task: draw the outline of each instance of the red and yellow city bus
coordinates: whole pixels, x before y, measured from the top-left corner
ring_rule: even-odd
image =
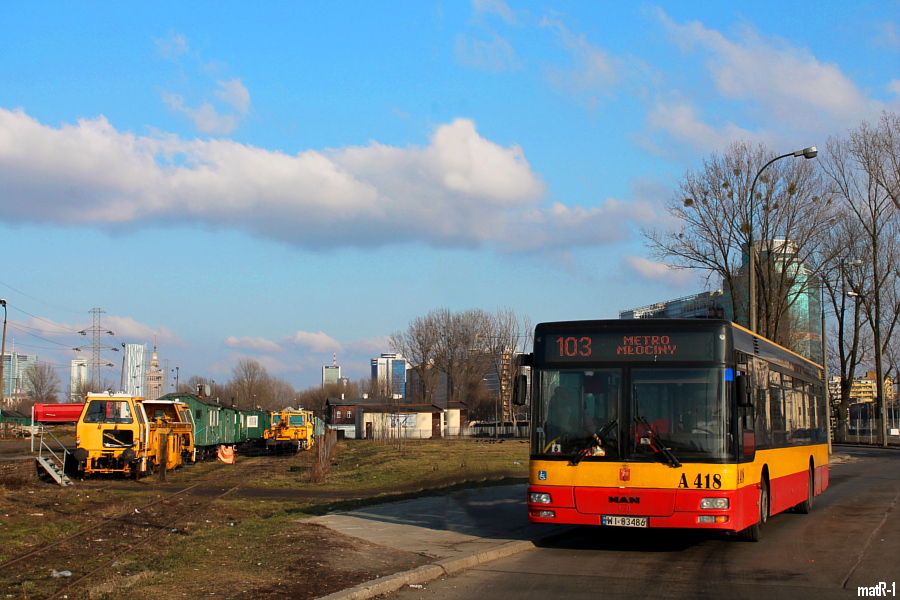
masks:
[[[758,541],[761,527],[769,516],[790,509],[805,514],[828,484],[828,421],[821,366],[728,321],[659,319],[541,323],[536,327],[531,365],[532,429],[528,509],[531,522],[631,527],[691,528],[733,531],[748,540]]]

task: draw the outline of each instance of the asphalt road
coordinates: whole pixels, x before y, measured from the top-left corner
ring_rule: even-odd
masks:
[[[519,600],[670,598],[751,599],[764,598],[797,600],[865,597],[875,590],[892,598],[900,580],[900,451],[841,447],[834,450],[852,456],[850,461],[832,466],[830,488],[816,499],[811,515],[785,513],[772,517],[763,529],[763,539],[755,544],[727,536],[676,530],[637,530],[621,528],[580,527],[542,547],[476,567],[453,577],[432,581],[420,589],[407,587],[384,598],[397,599],[469,600],[480,598]],[[884,581],[886,590],[859,589],[877,587]]]

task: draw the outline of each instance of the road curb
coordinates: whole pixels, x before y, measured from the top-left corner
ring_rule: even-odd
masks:
[[[423,585],[438,578],[459,573],[467,569],[516,554],[523,551],[535,548],[536,544],[562,534],[565,531],[559,530],[532,541],[513,541],[502,544],[495,548],[463,557],[443,559],[414,569],[373,580],[319,598],[319,600],[368,600],[377,596],[399,590],[408,585]]]

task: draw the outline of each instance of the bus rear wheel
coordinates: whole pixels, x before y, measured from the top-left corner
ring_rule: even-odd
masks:
[[[759,520],[748,528],[738,532],[738,536],[745,541],[758,542],[761,538],[761,527],[767,520],[769,513],[769,496],[767,479],[763,479],[760,484],[759,495]]]

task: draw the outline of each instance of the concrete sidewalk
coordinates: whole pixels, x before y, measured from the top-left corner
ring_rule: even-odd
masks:
[[[526,501],[526,484],[462,490],[445,496],[424,498],[376,506],[348,512],[331,514],[306,520],[377,544],[419,554],[433,559],[432,563],[413,570],[384,577],[326,596],[322,600],[364,600],[411,585],[421,584],[493,560],[533,548],[534,542],[566,531],[569,527],[528,523]]]

